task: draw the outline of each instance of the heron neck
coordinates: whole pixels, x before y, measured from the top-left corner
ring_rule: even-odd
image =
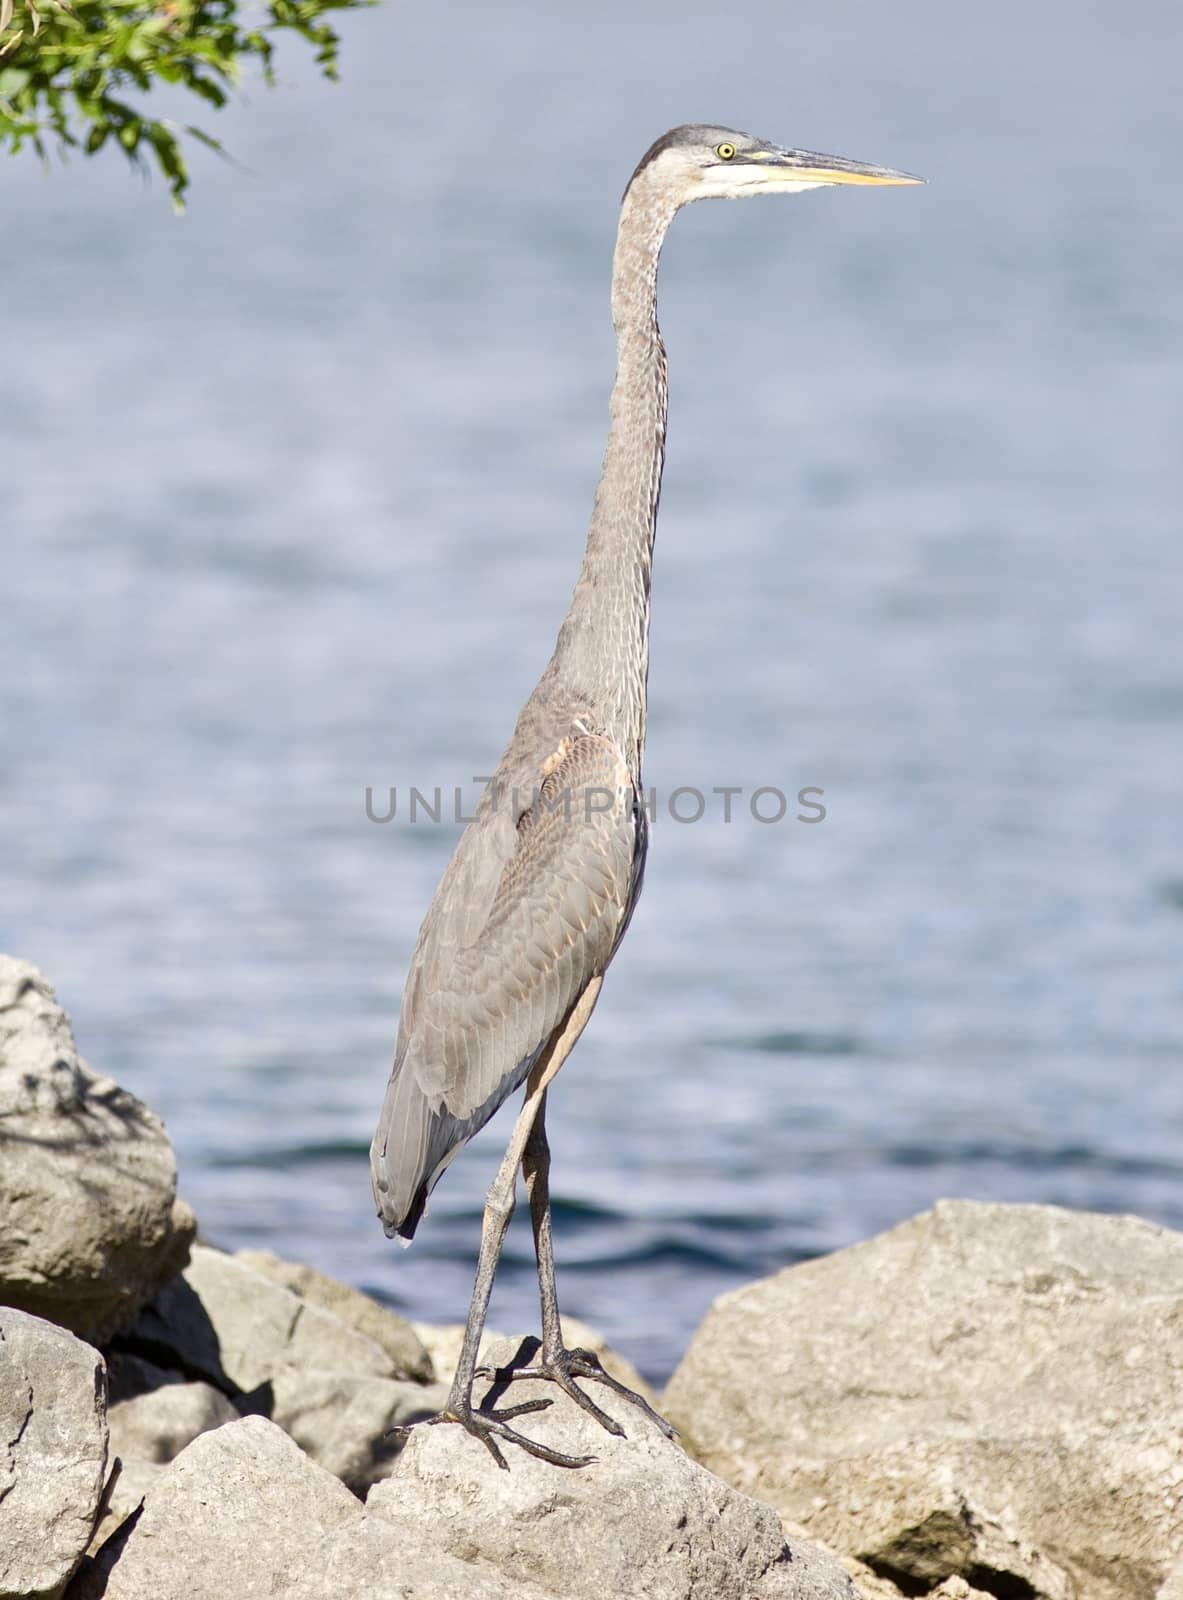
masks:
[[[645,733],[651,560],[663,464],[667,413],[666,358],[656,319],[656,276],[661,245],[675,210],[663,196],[634,181],[622,206],[613,266],[612,307],[617,339],[617,371],[610,404],[610,428],[580,576],[554,654],[567,682],[588,699],[620,745],[633,772],[639,775]]]

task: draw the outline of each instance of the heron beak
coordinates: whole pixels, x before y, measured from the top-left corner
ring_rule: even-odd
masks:
[[[774,148],[765,153],[753,152],[753,158],[763,163],[769,179],[823,185],[910,185],[926,183],[923,178],[890,168],[818,153]]]

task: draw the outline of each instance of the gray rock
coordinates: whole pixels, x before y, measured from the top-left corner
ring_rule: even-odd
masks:
[[[128,1323],[157,1289],[184,1266],[195,1228],[191,1211],[176,1199],[176,1158],[161,1122],[139,1101],[109,1079],[97,1076],[78,1056],[68,1019],[47,980],[29,963],[0,955],[0,1301],[55,1322],[97,1344]]]
[[[391,1360],[393,1376],[419,1383],[431,1383],[435,1377],[431,1356],[409,1322],[359,1290],[336,1280],[311,1267],[289,1262],[266,1250],[240,1250],[235,1258],[311,1303],[331,1312],[384,1350]]]
[[[876,1574],[858,1562],[849,1561],[844,1563],[855,1579],[856,1586],[864,1600],[905,1600],[904,1593],[888,1580]],[[993,1593],[971,1587],[962,1577],[955,1576],[946,1579],[936,1587],[925,1592],[923,1600],[999,1600]]]
[[[204,1382],[174,1382],[111,1405],[108,1415],[111,1453],[125,1460],[132,1459],[167,1464],[201,1433],[238,1419],[239,1414],[231,1403],[219,1390]]]
[[[550,1385],[523,1381],[511,1386],[512,1404],[536,1398],[556,1399],[552,1408],[520,1419],[519,1427],[540,1442],[574,1454],[594,1454],[594,1464],[579,1470],[559,1469],[507,1444],[507,1470],[500,1470],[482,1444],[458,1427],[445,1425],[415,1430],[389,1478],[370,1491],[366,1509],[394,1524],[404,1550],[426,1563],[439,1552],[561,1600],[602,1600],[616,1596],[666,1600],[857,1600],[851,1580],[836,1561],[804,1540],[787,1546],[779,1520],[769,1508],[736,1492],[693,1461],[642,1414],[600,1386],[588,1385],[598,1402],[625,1427],[628,1438],[614,1438]],[[494,1363],[510,1360],[517,1346],[512,1341],[489,1352]]]
[[[167,1469],[164,1464],[132,1457],[123,1459],[112,1455],[112,1464],[104,1494],[101,1513],[88,1547],[88,1554],[94,1555],[139,1509],[148,1491]]]
[[[1147,1600],[1183,1553],[1183,1236],[1132,1218],[1072,1213],[1049,1207],[940,1202],[934,1210],[852,1249],[792,1268],[717,1301],[666,1391],[663,1404],[701,1461],[815,1535],[917,1593],[955,1576],[980,1589],[1044,1600]]]
[[[251,1417],[197,1437],[149,1487],[140,1513],[88,1563],[70,1587],[68,1600],[225,1600],[229,1596],[289,1594],[303,1600],[500,1600],[546,1600],[533,1588],[512,1583],[437,1551],[424,1558],[404,1548],[395,1529],[383,1518],[371,1516],[337,1479],[310,1461],[281,1430],[262,1418]]]
[[[856,1591],[862,1600],[906,1600],[905,1592],[883,1575],[874,1571],[853,1557],[829,1550],[828,1546],[820,1545],[837,1559],[853,1580]],[[997,1600],[997,1596],[970,1586],[961,1576],[952,1576],[925,1592],[924,1600]],[[785,1527],[788,1538],[803,1539],[807,1537],[803,1529],[789,1522]]]
[[[184,1373],[176,1366],[165,1368],[121,1348],[117,1344],[106,1350],[109,1407],[113,1407],[121,1401],[134,1398],[165,1386],[186,1381]]]
[[[194,1245],[186,1272],[165,1287],[138,1318],[131,1335],[166,1359],[175,1358],[189,1373],[199,1374],[230,1393],[254,1391],[290,1365],[354,1375],[395,1376],[395,1365],[384,1349],[345,1322],[257,1272],[234,1257],[202,1245]]]
[[[198,1435],[239,1419],[239,1413],[227,1397],[206,1382],[188,1382],[161,1372],[157,1384],[111,1404],[108,1411],[111,1459],[115,1470],[105,1498],[103,1513],[90,1545],[95,1550],[135,1511],[164,1468]],[[135,1377],[141,1379],[156,1369],[137,1361]],[[131,1375],[125,1357],[121,1377],[126,1383]]]
[[[943,1447],[924,1444],[882,1453],[873,1465],[861,1458],[838,1464],[828,1478],[832,1500],[858,1512],[860,1531],[859,1557],[880,1573],[896,1579],[906,1590],[922,1584],[926,1594],[943,1580],[955,1584],[964,1576],[1007,1594],[1038,1597],[1042,1600],[1075,1600],[1076,1592],[1066,1571],[1017,1533],[1006,1513],[994,1514],[975,1486],[981,1478],[970,1472],[967,1489],[958,1486],[960,1471],[969,1469],[970,1453],[963,1454],[954,1466]],[[812,1532],[821,1518],[815,1518],[809,1525]]]
[[[357,1495],[388,1473],[402,1441],[388,1436],[392,1428],[441,1408],[447,1391],[397,1376],[407,1369],[431,1371],[430,1356],[406,1324],[360,1294],[321,1275],[263,1254],[264,1273],[255,1270],[253,1253],[233,1257],[197,1244],[185,1274],[166,1288],[143,1314],[133,1330],[134,1337],[191,1373],[199,1372],[236,1397],[238,1411],[268,1417],[287,1430],[312,1458],[343,1479]],[[323,1308],[325,1299],[340,1307],[344,1315]],[[283,1286],[280,1277],[298,1285],[298,1292]],[[363,1331],[367,1327],[382,1338],[382,1344]]]
[[[389,1475],[403,1442],[402,1437],[390,1437],[391,1430],[441,1411],[447,1400],[445,1385],[425,1385],[390,1378],[319,1371],[301,1366],[287,1366],[278,1370],[258,1391],[239,1400],[239,1411],[265,1415],[284,1429],[315,1461],[341,1479],[356,1495],[363,1496],[370,1485]]]
[[[0,1600],[56,1600],[83,1555],[94,1527],[105,1477],[107,1443],[105,1370],[100,1354],[63,1329],[18,1310],[0,1307]]]

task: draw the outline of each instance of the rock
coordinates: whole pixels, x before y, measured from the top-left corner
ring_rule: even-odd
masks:
[[[874,1572],[855,1559],[843,1558],[842,1564],[851,1576],[861,1600],[905,1600],[904,1592],[888,1579]],[[961,1577],[955,1576],[946,1579],[936,1587],[925,1592],[923,1600],[999,1600],[996,1596],[983,1590],[973,1588]]]
[[[141,1512],[91,1560],[71,1585],[67,1600],[158,1600],[179,1595],[188,1600],[226,1600],[227,1596],[291,1594],[302,1600],[524,1600],[546,1600],[533,1587],[511,1583],[436,1550],[424,1558],[402,1546],[396,1529],[383,1518],[371,1516],[337,1479],[310,1461],[281,1430],[262,1418],[251,1417],[198,1436],[149,1487]]]
[[[903,1600],[901,1591],[887,1579],[877,1574],[853,1558],[845,1557],[839,1560],[852,1579],[860,1600]],[[933,1600],[932,1595],[926,1595],[924,1600]],[[975,1593],[972,1600],[978,1600]]]
[[[922,1583],[926,1596],[944,1581],[956,1586],[964,1576],[1009,1595],[1038,1596],[1042,1600],[1075,1600],[1076,1592],[1066,1572],[1016,1532],[1008,1520],[987,1510],[975,1490],[959,1488],[956,1472],[941,1449],[924,1444],[883,1453],[872,1467],[864,1458],[836,1464],[828,1480],[834,1502],[859,1507],[860,1559],[909,1590]],[[807,1524],[813,1532],[817,1518]]]
[[[105,1500],[102,1516],[91,1541],[91,1550],[96,1549],[136,1510],[148,1489],[154,1484],[165,1467],[199,1434],[240,1419],[238,1411],[221,1392],[205,1382],[186,1382],[177,1375],[159,1373],[159,1383],[109,1405],[110,1460],[117,1466]],[[135,1363],[140,1369],[136,1378],[154,1370],[147,1363]],[[131,1375],[124,1357],[121,1379],[125,1384]]]
[[[363,1496],[370,1485],[388,1475],[403,1444],[402,1437],[389,1437],[390,1430],[441,1411],[447,1399],[447,1386],[418,1384],[396,1379],[321,1371],[297,1366],[282,1367],[258,1391],[239,1400],[239,1410],[265,1415],[284,1429],[315,1461],[341,1479],[356,1495]]]
[[[332,1313],[304,1299],[231,1256],[202,1245],[195,1245],[184,1274],[165,1287],[131,1329],[130,1339],[164,1361],[175,1360],[191,1375],[200,1375],[230,1393],[255,1391],[284,1368],[295,1366],[354,1375],[395,1376],[395,1364],[383,1348]]]
[[[418,1383],[431,1383],[435,1377],[431,1357],[411,1324],[361,1291],[338,1281],[310,1267],[289,1262],[266,1250],[240,1250],[235,1258],[309,1302],[331,1312],[384,1350],[391,1360],[393,1376]]]
[[[140,1102],[108,1078],[97,1076],[78,1056],[68,1019],[47,980],[29,963],[0,955],[0,1301],[54,1322],[97,1344],[131,1321],[155,1291],[185,1265],[195,1226],[190,1209],[176,1199],[176,1158],[161,1122]]]
[[[568,1346],[583,1348],[598,1356],[607,1371],[628,1387],[641,1394],[655,1409],[659,1409],[657,1396],[631,1362],[609,1346],[601,1333],[581,1320],[563,1314],[562,1321],[564,1338]],[[460,1354],[465,1328],[463,1323],[436,1325],[415,1323],[411,1325],[429,1353],[438,1379],[450,1384]],[[480,1347],[482,1360],[487,1347],[508,1342],[508,1335],[486,1328]]]
[[[81,1559],[91,1537],[105,1478],[107,1443],[105,1368],[100,1354],[60,1327],[15,1309],[0,1307],[0,1600],[56,1600]]]
[[[288,1431],[313,1459],[334,1473],[359,1495],[388,1472],[403,1440],[388,1437],[391,1428],[441,1409],[447,1390],[409,1381],[401,1375],[408,1369],[431,1372],[431,1358],[407,1324],[361,1294],[312,1271],[260,1252],[267,1270],[261,1274],[251,1263],[255,1253],[232,1257],[198,1244],[186,1273],[158,1296],[132,1329],[132,1338],[145,1348],[177,1362],[189,1373],[202,1373],[236,1398],[239,1412],[268,1417]],[[299,1293],[282,1285],[279,1277],[299,1285]],[[326,1299],[339,1307],[344,1316],[323,1307]]]
[[[132,1399],[167,1385],[186,1382],[184,1373],[176,1366],[164,1368],[126,1351],[115,1344],[106,1351],[109,1409],[124,1400]]]
[[[663,1405],[701,1461],[829,1544],[917,1594],[953,1577],[992,1594],[1039,1600],[1147,1600],[1183,1553],[1183,1236],[1132,1218],[1073,1213],[1050,1207],[940,1202],[934,1209],[868,1242],[786,1271],[717,1300],[666,1391]]]
[[[887,1579],[882,1577],[852,1558],[840,1558],[841,1564],[851,1577],[860,1600],[902,1600],[901,1591]],[[924,1600],[932,1600],[932,1596],[926,1596]]]
[[[238,1419],[239,1413],[221,1392],[205,1382],[169,1382],[153,1390],[113,1403],[108,1414],[111,1453],[126,1461],[130,1459],[159,1463],[168,1463],[201,1433]]]
[[[112,1456],[112,1465],[104,1495],[101,1513],[88,1547],[88,1554],[93,1555],[138,1511],[147,1493],[167,1469],[166,1464],[135,1458],[124,1459]]]
[[[444,1425],[414,1431],[391,1476],[370,1491],[366,1508],[396,1527],[402,1548],[425,1563],[442,1553],[515,1584],[527,1583],[556,1600],[590,1600],[641,1595],[656,1600],[858,1600],[851,1581],[835,1560],[803,1540],[787,1547],[779,1520],[771,1509],[735,1491],[694,1462],[639,1411],[596,1384],[586,1386],[627,1431],[628,1438],[614,1438],[550,1384],[518,1381],[506,1403],[518,1404],[536,1398],[556,1400],[550,1409],[523,1417],[519,1425],[531,1438],[570,1453],[595,1455],[595,1463],[579,1470],[561,1469],[506,1444],[508,1470],[500,1470],[482,1444],[458,1427]],[[512,1360],[518,1342],[510,1341],[489,1351],[494,1364]]]

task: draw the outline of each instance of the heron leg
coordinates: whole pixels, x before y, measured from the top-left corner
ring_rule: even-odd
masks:
[[[507,1465],[497,1441],[503,1440],[557,1465],[576,1467],[587,1464],[592,1459],[559,1453],[528,1438],[507,1425],[514,1418],[546,1408],[551,1401],[535,1400],[497,1410],[479,1410],[473,1407],[472,1395],[478,1351],[485,1324],[494,1276],[508,1226],[515,1207],[516,1175],[544,1090],[528,1093],[503,1160],[486,1197],[479,1260],[462,1349],[445,1410],[433,1422],[457,1421],[485,1444],[501,1468]]]
[[[542,1398],[499,1410],[474,1408],[472,1398],[478,1353],[496,1269],[515,1203],[516,1176],[549,1085],[579,1036],[595,1004],[603,979],[597,977],[589,984],[535,1066],[528,1081],[526,1096],[504,1157],[486,1197],[479,1261],[461,1353],[445,1410],[424,1421],[430,1424],[456,1422],[483,1442],[501,1468],[508,1466],[496,1440],[507,1441],[552,1464],[573,1468],[590,1464],[592,1457],[567,1455],[529,1439],[507,1425],[511,1419],[547,1408],[553,1402]],[[550,1287],[553,1297],[553,1264]]]
[[[526,1142],[523,1162],[537,1257],[542,1321],[542,1343],[536,1364],[499,1369],[493,1374],[504,1383],[518,1377],[551,1380],[610,1433],[624,1438],[625,1430],[578,1386],[576,1378],[597,1381],[644,1411],[670,1439],[675,1437],[675,1429],[640,1395],[609,1374],[593,1352],[580,1348],[568,1349],[564,1346],[556,1290],[549,1188],[550,1151],[545,1129],[545,1096],[543,1092]]]

